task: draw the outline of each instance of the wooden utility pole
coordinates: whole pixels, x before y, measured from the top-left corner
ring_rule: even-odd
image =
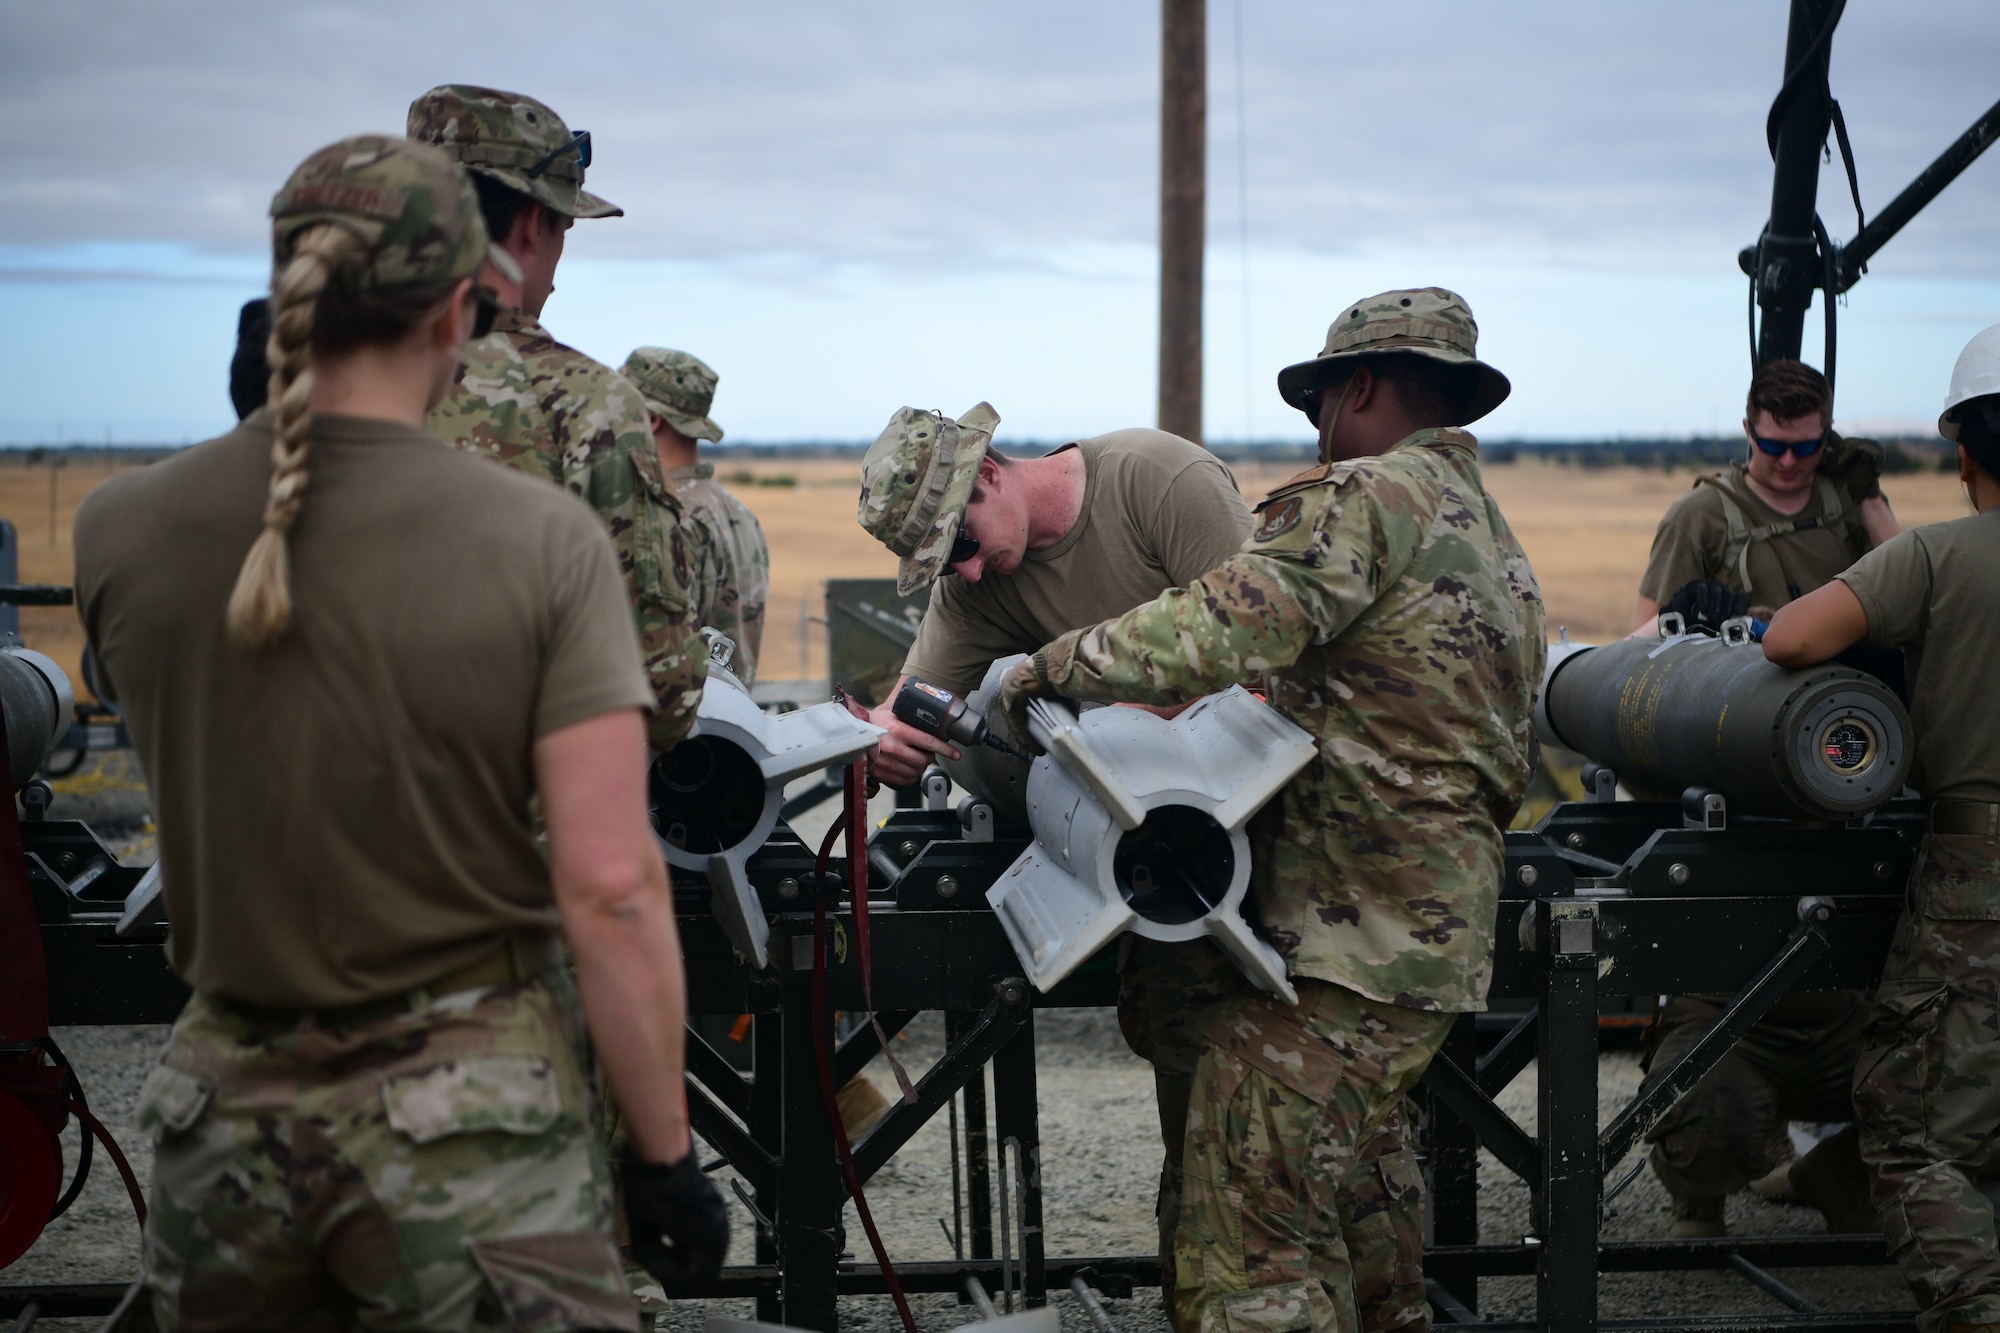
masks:
[[[1202,440],[1202,330],[1206,155],[1206,0],[1162,0],[1162,53],[1159,365],[1158,428],[1198,442]]]

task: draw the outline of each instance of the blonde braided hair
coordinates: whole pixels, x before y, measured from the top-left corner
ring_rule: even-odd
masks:
[[[240,648],[261,649],[275,645],[289,626],[292,618],[287,537],[299,514],[308,480],[307,463],[310,399],[314,378],[309,360],[320,295],[343,260],[363,252],[362,238],[346,228],[324,223],[305,230],[296,239],[290,260],[274,280],[267,356],[272,369],[268,392],[277,420],[272,452],[272,471],[261,531],[246,556],[228,604],[227,628],[230,641]]]

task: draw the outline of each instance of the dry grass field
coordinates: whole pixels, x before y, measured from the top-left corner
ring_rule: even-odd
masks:
[[[1599,641],[1625,632],[1657,518],[1669,503],[1689,488],[1693,472],[1620,467],[1592,470],[1527,461],[1487,468],[1490,485],[1530,555],[1549,607],[1551,627],[1567,626],[1573,638]],[[771,679],[820,677],[825,671],[820,587],[826,578],[893,575],[896,562],[853,521],[858,460],[792,459],[746,464],[729,458],[717,466],[724,478],[746,473],[756,482],[732,486],[758,516],[770,541],[773,579],[761,675]],[[58,467],[0,455],[0,515],[13,521],[20,537],[20,577],[29,582],[68,583],[73,574],[68,531],[78,504],[91,488],[119,469],[118,465],[71,460]],[[1954,476],[1924,473],[1888,478],[1884,488],[1901,520],[1909,527],[1956,517],[1969,511]],[[75,675],[83,637],[72,610],[25,608],[21,615],[24,641],[55,658]],[[1255,499],[1297,469],[1289,464],[1240,466],[1235,470],[1246,494]]]

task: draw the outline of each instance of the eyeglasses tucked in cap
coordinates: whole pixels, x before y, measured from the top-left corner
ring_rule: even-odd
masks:
[[[592,161],[591,133],[586,130],[572,131],[570,140],[554,149],[526,168],[524,174],[531,179],[537,177],[549,168],[557,157],[564,153],[574,150],[577,154],[576,166],[580,171],[589,167]]]
[[[1781,457],[1789,450],[1799,459],[1809,458],[1819,451],[1826,441],[1826,434],[1801,441],[1789,441],[1754,437],[1757,448],[1765,454],[1774,458]]]

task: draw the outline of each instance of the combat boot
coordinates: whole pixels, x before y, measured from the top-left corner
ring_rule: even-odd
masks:
[[[1754,1193],[1772,1202],[1787,1204],[1799,1204],[1804,1202],[1791,1184],[1790,1173],[1797,1159],[1787,1159],[1769,1172],[1750,1182],[1748,1188]]]
[[[1754,1193],[1773,1202],[1791,1204],[1802,1202],[1789,1184],[1789,1173],[1797,1158],[1785,1122],[1779,1120],[1774,1127],[1771,1139],[1766,1149],[1767,1157],[1775,1163],[1771,1170],[1750,1182],[1748,1188]]]
[[[1672,1203],[1672,1216],[1668,1237],[1675,1239],[1717,1238],[1727,1234],[1724,1212],[1725,1199],[1721,1196],[1697,1196],[1674,1193],[1670,1195]]]
[[[1819,1210],[1825,1218],[1829,1234],[1880,1234],[1881,1225],[1872,1202],[1870,1173],[1859,1155],[1858,1126],[1851,1125],[1815,1145],[1807,1154],[1792,1165],[1788,1179],[1791,1190],[1800,1201]]]

